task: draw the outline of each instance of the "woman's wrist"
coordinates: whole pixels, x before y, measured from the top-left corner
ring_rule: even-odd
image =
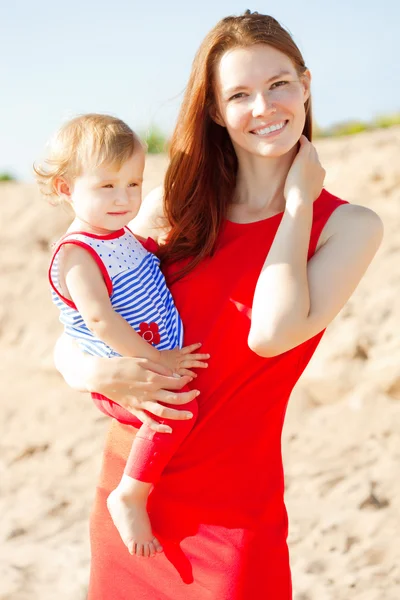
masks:
[[[87,355],[86,354],[85,359],[86,364],[84,368],[85,375],[84,377],[86,384],[85,386],[87,391],[94,394],[95,392],[104,394],[112,388],[117,365],[115,364],[118,358],[109,359]]]
[[[89,391],[89,387],[96,358],[85,353],[80,349],[74,340],[65,334],[62,334],[56,343],[54,351],[54,360],[56,368],[69,386],[77,391],[85,392]]]
[[[297,216],[301,214],[306,214],[313,210],[313,200],[307,195],[303,193],[299,190],[295,190],[289,194],[286,200],[285,211],[293,217]]]
[[[86,365],[84,369],[85,373],[84,377],[86,390],[91,393],[100,392],[104,375],[104,370],[106,367],[105,361],[108,359],[102,359],[98,357],[86,355],[84,359]]]

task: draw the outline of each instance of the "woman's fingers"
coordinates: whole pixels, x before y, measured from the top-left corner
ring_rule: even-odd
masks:
[[[179,368],[177,371],[177,372],[181,377],[184,376],[188,376],[192,379],[197,377],[197,375],[195,372],[185,368]]]
[[[158,363],[145,359],[136,359],[121,357],[123,358],[108,360],[104,363],[111,363],[114,368],[113,375],[113,381],[107,390],[98,390],[93,385],[93,391],[99,391],[105,395],[104,391],[113,391],[124,390],[134,395],[136,391],[141,393],[156,391],[160,389],[175,390],[179,390],[190,382],[192,377],[187,374],[183,377],[179,378],[173,377],[173,371]]]
[[[174,377],[167,377],[160,375],[154,375],[154,377],[150,377],[149,383],[152,384],[152,390],[157,391],[161,389],[170,390],[179,390],[186,385],[191,381],[191,376],[186,375],[180,378]]]
[[[141,408],[130,409],[130,412],[136,416],[141,422],[147,425],[152,429],[156,431],[168,433],[171,432],[169,427],[163,424],[161,424],[149,415],[148,412],[161,419],[182,420],[187,420],[193,417],[193,415],[190,411],[178,410],[165,406],[154,400],[147,400],[141,403]],[[188,392],[188,399],[186,398],[185,403],[190,402],[196,395]],[[169,404],[172,404],[170,395],[166,393],[165,399],[164,401]]]
[[[295,206],[300,202],[310,204],[318,198],[321,192],[325,175],[325,171],[320,164],[317,151],[313,145],[305,136],[301,136],[299,150],[294,159],[285,181],[284,194],[287,204],[290,205],[293,200]]]
[[[301,135],[300,139],[299,140],[300,144],[302,147],[306,147],[310,143],[308,139],[305,135]]]
[[[160,404],[151,402],[146,403],[146,407],[145,410],[152,413],[161,419],[166,420],[172,420],[176,421],[183,420],[189,420],[193,418],[193,414],[189,411],[182,410],[178,410],[167,407]],[[154,423],[151,427],[154,428]]]
[[[183,409],[178,411],[164,404],[181,406],[191,401],[200,393],[196,390],[180,392],[182,388],[193,380],[196,375],[191,370],[191,366],[181,365],[180,377],[172,377],[172,372],[161,365],[145,359],[119,358],[105,361],[113,364],[114,370],[111,376],[105,379],[106,383],[100,390],[94,389],[121,405],[154,431],[162,433],[172,433],[170,424],[160,423],[159,419],[177,420],[186,420],[193,417],[192,413]],[[190,352],[185,356],[191,362]],[[189,349],[198,348],[197,344]],[[199,367],[203,367],[203,363],[199,363]]]
[[[176,405],[183,405],[188,403],[195,399],[199,395],[199,391],[195,389],[185,392],[176,393],[166,390],[160,390],[153,395],[152,399],[169,404]]]
[[[152,413],[159,418],[171,420],[187,420],[194,417],[190,411],[180,410],[176,410],[162,405],[157,402],[148,400],[142,403],[143,409],[134,409],[130,411],[143,423],[147,425],[151,430],[161,433],[172,433],[172,429],[168,424],[160,423],[149,415],[148,413]]]
[[[187,374],[181,377],[167,377],[154,374],[149,376],[147,381],[136,382],[127,382],[120,387],[127,390],[127,395],[135,396],[136,393],[139,393],[141,397],[144,394],[152,394],[152,395],[161,389],[172,390],[172,391],[179,390],[192,381],[193,377]]]
[[[172,375],[172,371],[168,368],[161,364],[145,358],[136,358],[135,363],[142,367],[146,370],[148,370],[157,374],[163,375],[167,376]]]
[[[153,430],[159,433],[168,433],[166,434],[172,433],[172,429],[168,425],[161,423],[157,422],[156,420],[152,418],[145,412],[142,410],[137,409],[129,411],[135,416],[143,423]]]

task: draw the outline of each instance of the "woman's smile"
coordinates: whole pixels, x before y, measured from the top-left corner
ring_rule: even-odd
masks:
[[[268,125],[263,125],[250,131],[251,134],[256,135],[262,137],[272,137],[274,134],[277,135],[287,126],[288,120],[285,120]]]

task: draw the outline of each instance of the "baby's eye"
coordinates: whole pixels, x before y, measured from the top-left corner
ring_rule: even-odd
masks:
[[[134,182],[131,183],[127,186],[130,187],[137,187],[138,185],[138,183]]]
[[[113,188],[113,185],[111,184],[107,184],[102,186],[104,188]]]

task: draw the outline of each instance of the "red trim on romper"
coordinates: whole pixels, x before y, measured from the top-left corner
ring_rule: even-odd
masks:
[[[146,240],[140,236],[135,235],[132,231],[128,226],[125,226],[125,229],[134,237],[140,242],[145,249],[152,253],[154,253],[158,250],[159,246],[158,244],[153,238],[149,237]]]
[[[159,247],[159,246],[155,240],[153,238],[149,237],[145,241],[141,242],[144,248],[148,251],[154,254],[158,251]]]
[[[124,228],[120,229],[105,235],[99,235],[84,231],[74,231],[68,232],[63,236],[60,239],[57,244],[68,238],[69,236],[74,235],[78,235],[76,234],[83,235],[96,239],[105,240],[113,239],[121,237],[125,234]]]
[[[64,303],[71,308],[77,310],[76,305],[70,300],[61,294],[54,284],[51,277],[51,271],[56,256],[63,245],[70,244],[76,245],[88,251],[98,266],[104,278],[109,296],[111,297],[113,290],[112,283],[106,268],[103,262],[96,252],[91,246],[79,240],[69,240],[68,236],[72,234],[66,234],[57,245],[52,257],[48,272],[48,276],[51,287]],[[93,236],[99,239],[113,239],[108,237],[106,237]],[[121,237],[120,235],[112,237]],[[78,231],[73,233],[79,233]]]

